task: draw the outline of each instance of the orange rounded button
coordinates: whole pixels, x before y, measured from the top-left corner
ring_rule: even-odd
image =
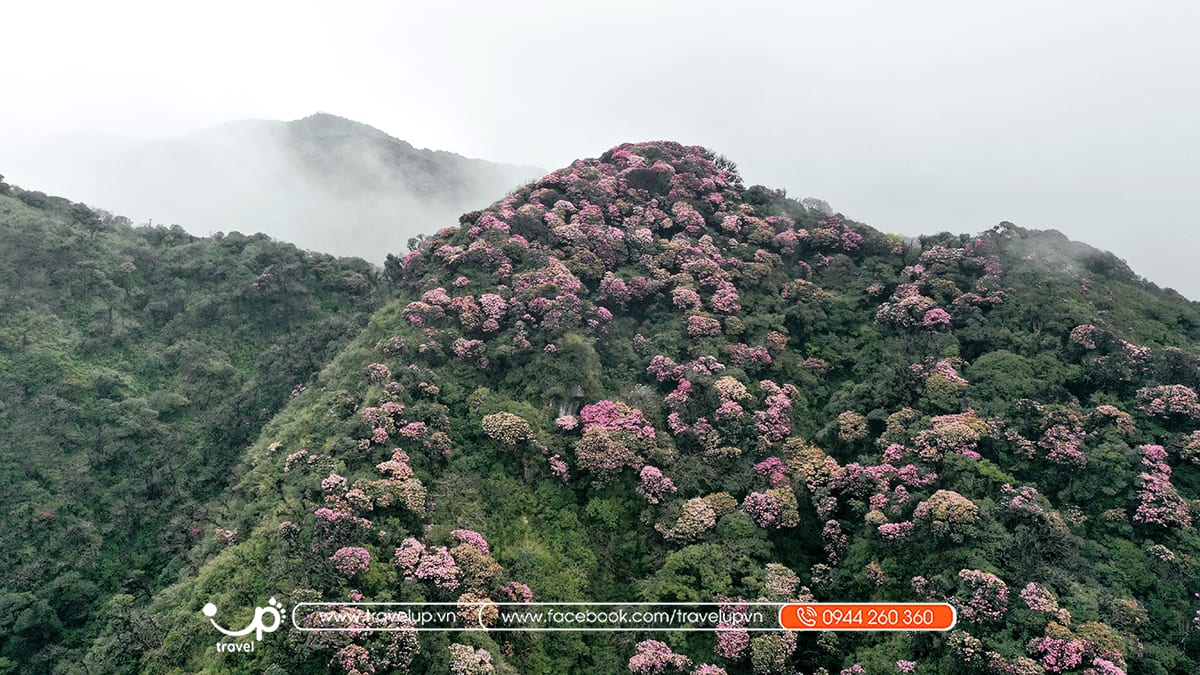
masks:
[[[951,629],[956,623],[957,617],[955,608],[948,603],[805,603],[784,605],[780,611],[780,626],[792,630],[813,630],[844,631],[863,630],[944,631]]]

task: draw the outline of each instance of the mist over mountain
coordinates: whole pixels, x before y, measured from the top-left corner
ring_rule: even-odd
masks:
[[[192,234],[238,231],[249,234],[261,232],[304,248],[337,255],[355,255],[380,264],[386,252],[402,253],[409,238],[455,220],[460,213],[482,207],[542,170],[466,158],[450,152],[419,149],[370,126],[322,112],[296,121],[249,120],[228,123],[180,138],[133,144],[115,138],[72,135],[48,144],[34,144],[14,153],[3,169],[11,181],[64,195],[141,222],[179,224]]]

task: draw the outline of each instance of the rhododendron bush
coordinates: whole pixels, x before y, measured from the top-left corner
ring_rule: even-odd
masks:
[[[234,560],[300,598],[339,604],[349,598],[439,602],[496,624],[498,602],[613,601],[751,603],[757,601],[947,601],[959,608],[955,632],[917,635],[756,632],[735,620],[711,633],[480,635],[412,637],[414,668],[442,672],[825,673],[960,672],[1187,672],[1200,661],[1193,580],[1200,577],[1196,500],[1200,497],[1199,314],[1056,237],[1006,224],[972,237],[941,234],[906,241],[854,222],[814,200],[808,206],[761,186],[746,187],[730,164],[702,148],[655,142],[622,145],[548,174],[421,240],[391,267],[392,301],[249,451],[238,494],[256,508],[212,515],[236,540],[196,543],[204,580],[216,578]],[[343,669],[381,672],[399,661],[365,638],[319,645],[289,640],[255,654],[255,665],[298,671],[313,653]],[[191,631],[171,629],[169,643],[197,647],[146,654],[145,663],[182,669],[207,663]],[[229,587],[229,605],[254,601]],[[1128,311],[1098,309],[1133,298]],[[198,583],[172,592],[199,598]]]

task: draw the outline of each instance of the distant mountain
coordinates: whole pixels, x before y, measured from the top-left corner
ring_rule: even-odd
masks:
[[[193,234],[238,231],[248,234],[262,232],[305,248],[338,255],[358,255],[379,264],[387,252],[402,253],[409,238],[448,222],[455,222],[459,214],[484,207],[500,195],[543,173],[540,169],[471,159],[449,152],[420,149],[368,125],[321,112],[292,122],[255,120],[227,123],[189,136],[126,147],[111,138],[91,148],[78,138],[20,157],[4,171],[23,184],[36,184],[135,220],[180,225]]]

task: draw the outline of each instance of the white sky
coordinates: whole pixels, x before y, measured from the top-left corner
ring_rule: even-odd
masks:
[[[833,2],[559,2],[522,3],[250,2],[145,2],[12,2],[0,12],[0,172],[19,185],[22,177],[4,167],[4,148],[48,137],[151,139],[245,118],[296,119],[320,109],[367,123],[415,144],[501,161],[555,168],[628,140],[669,139],[708,146],[736,161],[748,181],[825,199],[848,216],[890,232],[980,231],[1004,219],[1029,227],[1051,227],[1125,257],[1139,274],[1200,299],[1200,274],[1193,271],[1200,233],[1200,3],[1184,1]]]

